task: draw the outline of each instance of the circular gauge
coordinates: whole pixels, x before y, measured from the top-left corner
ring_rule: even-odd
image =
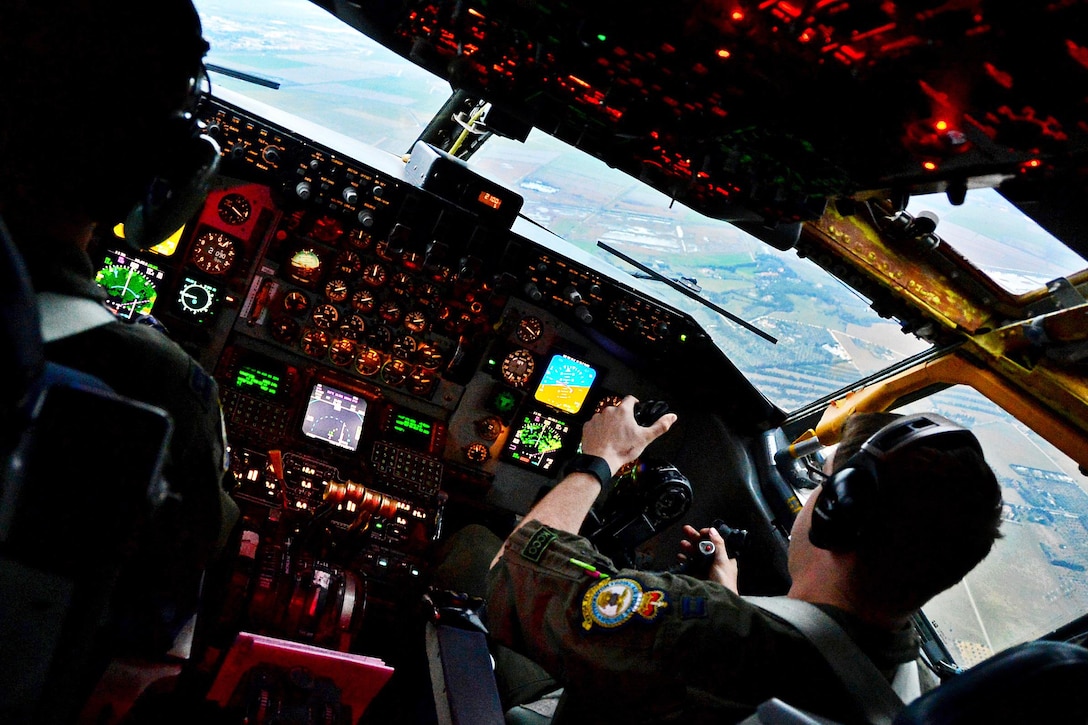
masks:
[[[342,279],[333,279],[326,283],[325,288],[325,296],[332,302],[338,303],[344,301],[348,295],[348,287],[346,282]]]
[[[333,340],[330,345],[328,351],[330,360],[336,365],[341,366],[348,366],[353,360],[356,348],[356,341],[346,338],[341,337]]]
[[[348,234],[349,243],[354,247],[358,249],[364,250],[370,247],[373,241],[371,236],[367,231],[360,229],[352,229]]]
[[[181,310],[189,315],[200,316],[210,311],[215,300],[216,287],[189,279],[183,284],[178,297],[178,304]]]
[[[237,193],[228,193],[221,198],[217,206],[217,212],[220,219],[225,223],[231,225],[240,225],[244,223],[249,219],[252,210],[249,202],[247,198],[241,194]]]
[[[104,288],[113,307],[119,311],[122,317],[130,318],[136,313],[150,313],[157,296],[157,292],[151,280],[144,274],[138,270],[124,265],[114,264],[101,269],[96,276],[96,282]]]
[[[483,463],[490,459],[490,452],[487,446],[479,442],[475,442],[466,447],[464,452],[467,459],[475,463]]]
[[[360,332],[353,328],[349,321],[349,323],[342,324],[336,329],[336,338],[342,338],[354,341],[358,340]]]
[[[502,421],[496,416],[488,416],[476,422],[477,434],[483,439],[489,441],[495,441],[501,433],[503,428]]]
[[[428,308],[438,305],[441,299],[441,290],[434,284],[430,283],[426,283],[416,288],[416,298],[421,305]]]
[[[362,280],[367,284],[373,287],[379,287],[385,283],[387,278],[387,274],[386,269],[380,264],[376,263],[372,263],[363,267],[362,274]]]
[[[393,386],[401,386],[407,379],[412,370],[412,366],[407,361],[397,358],[391,358],[382,365],[381,370],[381,377],[384,382]]]
[[[284,296],[283,303],[285,310],[292,313],[300,313],[304,312],[309,308],[310,304],[309,298],[303,293],[297,290],[293,290]]]
[[[405,328],[412,332],[417,333],[424,331],[427,326],[427,318],[424,312],[413,310],[406,313],[403,320],[403,324]]]
[[[295,252],[289,260],[288,264],[290,277],[296,281],[308,284],[315,282],[320,277],[322,270],[322,259],[314,249],[308,247],[304,247]]]
[[[401,316],[402,312],[401,306],[396,301],[386,301],[381,304],[379,308],[379,316],[387,322],[394,323],[398,322]]]
[[[347,325],[357,337],[361,334],[365,332],[367,326],[365,318],[361,314],[353,313],[347,318]]]
[[[353,308],[363,313],[368,313],[374,310],[376,302],[374,293],[369,290],[361,290],[354,293],[351,298],[351,304]]]
[[[414,287],[414,283],[411,276],[407,273],[402,271],[394,274],[390,281],[390,287],[397,295],[407,295],[411,293]]]
[[[439,349],[433,345],[427,344],[422,344],[417,347],[416,359],[417,363],[423,368],[429,370],[436,370],[442,365],[443,361],[442,355]]]
[[[329,337],[327,333],[322,330],[312,329],[308,329],[302,335],[300,342],[301,349],[307,354],[314,357],[320,357],[324,355],[328,349],[329,343]]]
[[[327,216],[322,216],[315,221],[311,230],[310,235],[313,239],[327,243],[332,243],[343,234],[343,228],[340,222],[334,218]]]
[[[418,252],[405,252],[400,262],[407,268],[414,271],[421,269],[425,259],[424,255]]]
[[[390,251],[390,244],[388,240],[379,240],[375,246],[375,254],[380,258],[386,261],[393,261],[398,255]]]
[[[409,360],[416,351],[417,347],[417,341],[411,335],[403,335],[396,338],[392,343],[392,355],[407,360]]]
[[[361,257],[355,252],[350,250],[345,250],[338,255],[334,263],[334,268],[342,274],[348,277],[352,277],[356,275],[361,271],[363,264]]]
[[[525,316],[518,323],[516,331],[516,337],[522,342],[527,344],[536,341],[542,333],[542,321],[538,318],[534,316]]]
[[[431,277],[434,282],[445,282],[449,280],[452,275],[452,270],[448,265],[441,264],[431,267]]]
[[[599,413],[607,407],[613,406],[619,406],[622,402],[622,397],[617,395],[610,395],[602,398],[597,404],[595,408],[595,413]]]
[[[407,389],[414,395],[421,396],[429,394],[434,387],[436,379],[432,371],[417,369],[412,372],[406,384]]]
[[[207,274],[220,275],[229,271],[233,264],[237,255],[237,250],[233,239],[227,235],[219,232],[210,231],[200,235],[196,241],[192,256],[192,261],[199,269]]]
[[[385,325],[377,325],[377,326],[369,328],[366,334],[367,341],[370,346],[383,350],[387,350],[391,343],[393,337],[391,328]]]
[[[380,371],[383,361],[382,354],[376,349],[369,347],[363,347],[359,349],[355,362],[355,368],[358,373],[365,376],[371,376],[376,374]]]
[[[316,305],[311,315],[311,319],[314,325],[323,330],[331,329],[339,320],[339,311],[334,305],[326,303]]]
[[[269,329],[270,335],[277,341],[283,344],[293,345],[297,338],[300,330],[299,324],[293,319],[285,317],[281,317],[273,321]]]
[[[503,380],[514,387],[522,387],[527,383],[535,369],[535,360],[529,351],[522,349],[517,349],[508,354],[501,363],[501,372]]]

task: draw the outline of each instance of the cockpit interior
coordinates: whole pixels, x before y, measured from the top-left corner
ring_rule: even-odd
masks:
[[[787,588],[786,550],[792,520],[817,484],[846,417],[856,410],[934,411],[974,429],[1004,489],[1003,538],[985,564],[916,617],[930,680],[942,684],[1007,649],[1036,639],[1083,643],[1088,636],[1088,263],[1088,7],[1081,3],[684,0],[680,3],[457,0],[281,0],[270,2],[199,1],[210,82],[195,114],[221,153],[205,204],[165,241],[138,253],[124,244],[122,227],[94,241],[97,280],[122,318],[153,318],[217,380],[230,452],[230,491],[243,514],[228,566],[177,655],[154,674],[197,671],[224,722],[273,723],[290,687],[252,668],[272,665],[330,686],[326,710],[297,722],[420,722],[420,696],[433,711],[419,636],[444,543],[462,526],[481,523],[501,538],[551,486],[577,448],[581,427],[596,411],[629,395],[677,414],[677,422],[596,508],[585,530],[602,551],[631,566],[662,571],[675,563],[683,524],[720,525],[735,535],[742,593],[779,594]],[[83,713],[86,722],[120,722],[136,699],[102,690]]]

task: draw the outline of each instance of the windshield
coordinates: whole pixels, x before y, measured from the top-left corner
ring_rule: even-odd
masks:
[[[646,282],[665,302],[692,315],[743,373],[773,402],[789,412],[924,350],[927,345],[877,314],[863,297],[794,252],[781,252],[726,223],[701,216],[621,172],[541,132],[533,131],[525,143],[492,136],[470,160],[480,173],[524,195],[523,215],[578,247],[640,277],[649,275],[598,247],[600,241],[765,333],[760,335],[660,281]],[[452,92],[449,84],[363,36],[314,4],[300,0],[196,0],[212,48],[207,60],[213,71],[213,90],[222,86],[397,156],[405,154]],[[1027,234],[1036,241],[1032,255],[997,254],[994,263],[979,266],[1016,294],[1084,265],[1067,251],[1057,258],[1046,250],[1065,250],[993,192],[971,191],[967,204],[952,211],[941,198],[918,203],[945,219],[938,232],[963,254],[1006,249],[991,242],[1010,237],[1022,247]],[[218,67],[264,79],[268,84],[248,82],[214,70]],[[977,198],[984,208],[972,214]]]

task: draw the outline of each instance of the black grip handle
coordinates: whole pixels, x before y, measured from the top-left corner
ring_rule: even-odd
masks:
[[[650,426],[663,415],[669,411],[669,406],[665,401],[655,400],[649,400],[636,403],[634,407],[634,417],[637,423],[641,426],[646,427]]]

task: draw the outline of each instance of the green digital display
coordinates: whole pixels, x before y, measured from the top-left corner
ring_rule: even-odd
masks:
[[[270,396],[274,396],[280,391],[281,377],[254,367],[244,366],[239,368],[234,383],[237,388],[251,392],[255,391]]]
[[[425,437],[431,436],[432,426],[430,422],[417,419],[402,413],[397,413],[394,418],[392,429],[395,433],[404,434],[414,434]]]

